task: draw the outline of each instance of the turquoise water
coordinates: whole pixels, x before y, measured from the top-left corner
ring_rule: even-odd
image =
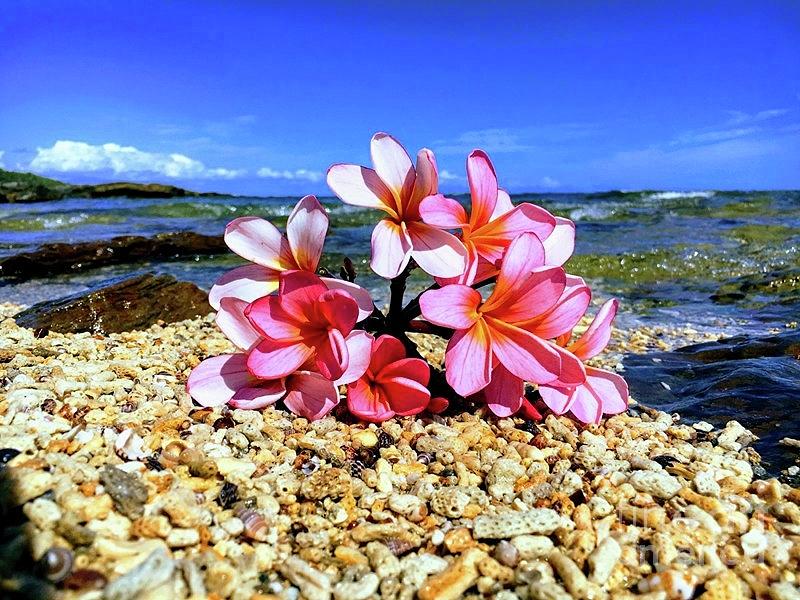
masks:
[[[598,298],[617,294],[623,301],[622,320],[686,324],[729,332],[761,330],[796,318],[800,304],[796,271],[800,266],[800,192],[699,192],[614,192],[602,194],[528,194],[514,196],[515,202],[532,201],[576,222],[578,229],[577,251],[567,270],[585,276],[595,287]],[[282,227],[297,198],[224,197],[160,199],[75,199],[24,205],[0,205],[0,256],[32,249],[44,242],[78,243],[128,234],[148,235],[183,230],[219,236],[230,219],[246,215],[260,215]],[[0,287],[0,300],[29,303],[76,291],[108,276],[151,270],[170,273],[208,288],[222,272],[240,263],[234,255],[179,262],[115,266],[84,273]],[[326,241],[325,264],[336,271],[344,256],[350,256],[360,268],[360,282],[371,289],[379,300],[385,300],[385,283],[370,273],[367,265],[370,234],[378,213],[347,206],[332,198],[321,199],[331,215],[331,228]],[[427,284],[420,273],[411,278],[410,294]],[[748,288],[742,297],[741,286]]]

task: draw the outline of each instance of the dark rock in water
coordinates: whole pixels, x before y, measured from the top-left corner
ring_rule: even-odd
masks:
[[[122,277],[106,281],[91,289],[56,300],[39,303],[19,313],[14,317],[18,325],[32,329],[65,333],[89,332],[106,334],[147,328],[158,321],[173,322],[206,315],[212,311],[205,292],[192,283],[177,281],[173,276],[148,274],[126,278]]]
[[[42,245],[35,251],[20,253],[0,260],[0,278],[11,279],[18,281],[59,274],[76,272],[108,265],[132,263],[155,260],[171,260],[193,256],[203,256],[227,252],[227,248],[221,236],[210,236],[189,232],[178,232],[158,235],[152,237],[136,236],[119,236],[109,240],[76,244],[54,243]]]
[[[800,267],[783,267],[764,273],[749,274],[730,279],[722,284],[711,298],[714,302],[721,304],[742,303],[751,307],[759,308],[763,305],[775,304],[794,305],[800,303]]]
[[[628,355],[625,359],[625,376],[630,386],[632,396],[644,404],[669,412],[677,412],[690,421],[705,420],[719,426],[732,419],[737,420],[761,438],[754,446],[762,456],[768,472],[774,475],[797,462],[797,452],[778,445],[783,437],[800,438],[800,420],[795,415],[800,394],[800,331],[765,337],[739,336],[718,341],[689,346],[670,352],[642,355]]]

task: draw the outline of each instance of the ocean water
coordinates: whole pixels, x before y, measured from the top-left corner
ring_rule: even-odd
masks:
[[[663,324],[689,324],[701,329],[718,329],[728,332],[757,331],[795,319],[799,313],[795,270],[800,266],[800,192],[720,192],[702,191],[611,192],[600,194],[527,194],[514,196],[514,202],[531,201],[576,221],[578,230],[576,253],[567,270],[583,276],[593,285],[598,300],[613,295],[622,299],[622,322],[642,321]],[[147,235],[181,230],[219,236],[230,219],[247,215],[263,216],[282,228],[297,198],[222,197],[218,198],[134,199],[72,199],[34,204],[0,205],[0,256],[33,249],[46,242],[79,243],[128,234]],[[115,266],[84,273],[20,283],[0,284],[0,300],[29,304],[79,290],[106,277],[149,270],[170,273],[208,288],[225,271],[242,262],[233,255],[169,262]],[[345,205],[334,198],[322,198],[332,221],[326,241],[324,264],[336,272],[344,256],[349,256],[359,268],[359,280],[381,301],[386,301],[386,283],[369,273],[368,260],[370,233],[379,213]],[[424,274],[416,273],[410,281],[409,293],[414,293],[427,284]]]
[[[577,247],[566,269],[585,278],[592,285],[596,304],[613,295],[622,301],[617,323],[629,327],[645,324],[687,326],[725,336],[744,334],[745,342],[769,333],[788,349],[786,354],[752,358],[745,350],[742,356],[706,366],[701,359],[707,351],[628,357],[623,362],[634,397],[646,403],[679,413],[689,420],[707,419],[719,425],[734,417],[763,437],[757,447],[769,472],[775,474],[796,460],[776,443],[783,436],[800,437],[800,420],[793,418],[800,393],[800,365],[796,358],[796,330],[786,325],[800,320],[800,191],[759,192],[725,192],[701,190],[686,192],[669,191],[615,192],[600,194],[529,194],[513,196],[514,202],[530,201],[577,222]],[[297,198],[224,197],[164,199],[74,199],[26,205],[0,205],[0,256],[11,255],[50,242],[82,243],[127,234],[150,235],[184,230],[219,236],[232,218],[248,215],[263,216],[283,228]],[[0,282],[0,300],[29,304],[79,291],[108,277],[150,271],[168,273],[208,289],[222,273],[244,262],[233,254],[176,261],[131,264],[25,282]],[[333,198],[322,198],[332,220],[322,263],[335,273],[347,255],[359,271],[357,282],[369,289],[379,304],[387,300],[388,283],[371,274],[368,265],[371,230],[381,214],[347,206]],[[417,270],[409,280],[409,298],[431,282]]]

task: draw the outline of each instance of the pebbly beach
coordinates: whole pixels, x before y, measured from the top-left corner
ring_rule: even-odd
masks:
[[[638,397],[627,412],[581,428],[571,419],[549,415],[540,424],[517,418],[496,419],[479,407],[461,407],[439,416],[394,418],[378,426],[337,418],[336,412],[314,423],[275,407],[259,411],[197,408],[185,391],[185,378],[202,357],[230,350],[230,345],[209,317],[114,334],[35,334],[10,318],[20,307],[4,304],[0,334],[0,374],[4,383],[0,415],[0,438],[19,453],[4,456],[3,475],[13,480],[33,558],[46,566],[41,585],[63,598],[415,598],[695,598],[795,598],[800,546],[800,491],[774,478],[759,478],[759,456],[750,446],[755,437],[734,420],[719,428],[647,407],[647,397]],[[667,328],[643,328],[636,331],[616,329],[603,366],[615,369],[621,356],[709,338],[704,334]],[[440,355],[442,346],[434,337],[417,338],[422,354]],[[4,574],[3,585],[26,585],[26,572]]]

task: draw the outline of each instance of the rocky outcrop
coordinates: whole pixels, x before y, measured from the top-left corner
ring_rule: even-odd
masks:
[[[75,272],[115,264],[125,264],[156,260],[163,261],[225,253],[227,249],[221,236],[210,236],[189,232],[158,234],[152,237],[136,236],[119,236],[109,240],[76,244],[55,243],[42,245],[37,250],[23,253],[0,259],[0,279],[13,280],[17,281]]]
[[[22,173],[0,170],[0,203],[30,203],[57,200],[67,197],[100,198],[107,197],[148,198],[195,197],[217,197],[223,194],[197,192],[166,184],[119,182],[91,185],[73,185],[29,173]]]
[[[160,321],[175,322],[206,315],[212,311],[205,292],[192,283],[177,281],[173,276],[146,274],[138,276],[108,280],[86,291],[55,300],[39,303],[17,314],[14,318],[19,326],[40,330],[67,333],[87,332],[105,334],[144,329]]]

